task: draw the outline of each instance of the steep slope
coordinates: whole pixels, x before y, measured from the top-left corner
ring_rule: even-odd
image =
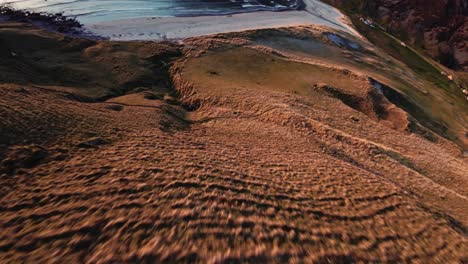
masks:
[[[371,1],[363,0],[346,1],[338,0],[326,0],[326,2],[346,10],[350,13],[359,14],[365,16],[370,16],[375,19],[380,23],[388,30],[402,39],[422,48],[435,59],[447,66],[455,69],[468,70],[468,46],[467,48],[468,37],[467,33],[468,27],[468,5],[466,1],[460,0],[440,0],[420,1],[402,0],[398,1],[386,0]]]

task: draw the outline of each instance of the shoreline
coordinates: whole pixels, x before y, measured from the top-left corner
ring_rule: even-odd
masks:
[[[73,17],[67,17],[60,13],[53,14],[41,12],[36,12],[25,10],[19,10],[0,5],[0,22],[11,22],[28,23],[46,30],[57,32],[72,37],[80,37],[88,39],[97,40],[106,39],[106,38],[96,35],[88,31],[82,23]]]
[[[4,4],[0,4],[0,8],[12,10],[17,13],[32,14],[41,14],[45,16],[53,16],[58,15],[79,21],[83,24],[89,24],[114,21],[115,20],[150,17],[185,17],[208,16],[218,16],[263,11],[278,12],[296,10],[303,10],[305,7],[303,0],[256,0],[247,2],[240,0],[224,0],[220,1],[202,0],[191,0],[176,2],[170,4],[166,4],[172,1],[163,1],[143,0],[141,4],[128,6],[128,4],[131,0],[108,1],[98,0],[95,4],[85,5],[81,8],[71,2],[58,0],[50,1],[45,0],[44,4],[37,6],[37,3],[43,0],[25,0],[30,3],[21,4],[22,1],[16,2],[8,2]],[[154,5],[150,3],[160,3],[158,4]]]
[[[85,25],[85,28],[94,34],[113,40],[129,41],[134,40],[178,40],[191,37],[258,29],[285,27],[291,26],[312,25],[310,24],[326,26],[360,36],[355,30],[344,21],[345,15],[340,12],[335,8],[316,0],[305,0],[303,10],[292,10],[276,12],[266,11],[248,12],[223,15],[168,17],[149,17],[122,19]]]
[[[260,11],[259,12],[245,13],[217,16],[176,17],[156,17],[144,18],[124,19],[107,22],[93,24],[85,27],[90,31],[98,35],[114,40],[121,40],[125,41],[136,40],[177,40],[192,37],[257,29],[305,25],[309,23],[308,14],[304,11],[285,11],[278,14],[274,12]]]
[[[282,9],[274,11],[255,10],[247,10],[243,12],[231,12],[222,14],[204,15],[193,14],[189,16],[157,17],[149,17],[127,18],[95,23],[84,23],[75,18],[66,16],[62,14],[52,14],[13,9],[7,6],[0,6],[0,20],[23,22],[27,22],[46,29],[59,32],[72,37],[82,37],[90,39],[105,39],[125,41],[142,40],[179,40],[192,37],[249,30],[308,25],[320,25],[329,27],[359,36],[357,32],[345,21],[347,17],[335,8],[316,0],[297,0],[295,8],[291,9]]]

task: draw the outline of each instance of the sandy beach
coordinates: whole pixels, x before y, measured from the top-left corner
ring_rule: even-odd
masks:
[[[233,32],[256,29],[284,27],[285,26],[295,26],[313,24],[326,26],[358,35],[355,30],[344,22],[344,15],[334,8],[316,0],[305,0],[306,8],[301,11],[265,12],[242,13],[238,14],[218,16],[176,17],[157,17],[126,19],[98,23],[86,25],[89,30],[95,34],[115,40],[150,40],[181,39],[189,37],[200,36],[221,33]]]

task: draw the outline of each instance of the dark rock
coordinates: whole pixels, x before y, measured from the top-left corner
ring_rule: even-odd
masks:
[[[42,161],[49,156],[49,152],[44,147],[37,145],[29,145],[25,146],[15,146],[11,147],[4,157],[0,164],[0,171],[13,172],[18,169],[23,168],[31,168],[38,165]]]
[[[351,12],[360,16],[370,17],[380,24],[390,32],[403,40],[423,49],[432,57],[450,68],[468,71],[468,5],[466,0],[428,0],[424,1],[406,0],[359,0],[355,1],[341,0],[324,0],[327,2],[338,7]]]
[[[110,143],[106,140],[98,137],[94,137],[79,143],[78,146],[78,147],[83,148],[96,148],[102,145],[105,145]]]
[[[105,108],[110,110],[117,111],[122,111],[124,108],[124,106],[116,104],[109,104],[111,105],[106,105]]]

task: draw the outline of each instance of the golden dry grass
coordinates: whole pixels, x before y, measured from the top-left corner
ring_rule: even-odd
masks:
[[[365,108],[369,96],[375,96],[367,80],[354,73],[295,62],[256,50],[231,44],[228,37],[223,44],[206,52],[208,45],[180,47],[185,51],[167,73],[168,58],[177,53],[177,47],[168,44],[99,42],[73,52],[85,62],[95,63],[116,84],[108,97],[87,101],[78,95],[84,88],[78,85],[63,91],[60,82],[52,78],[45,89],[37,79],[22,83],[14,78],[0,85],[0,135],[2,139],[0,185],[0,262],[45,262],[130,263],[191,262],[212,263],[306,262],[325,263],[364,262],[462,262],[467,260],[468,165],[456,145],[438,136],[435,142],[388,124],[395,120],[371,115],[374,108]],[[375,103],[388,111],[405,112],[381,97]],[[47,51],[60,57],[63,51],[51,45]],[[97,73],[86,76],[97,83],[105,83]],[[349,106],[348,97],[364,103],[354,108]],[[43,31],[35,32],[55,44]],[[30,34],[20,27],[15,35]],[[199,38],[200,43],[211,42],[210,38]]]

